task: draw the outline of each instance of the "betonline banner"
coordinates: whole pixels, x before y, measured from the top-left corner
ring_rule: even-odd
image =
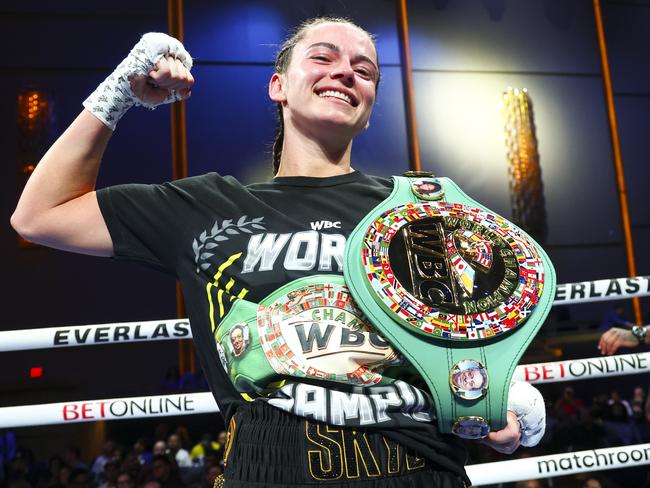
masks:
[[[610,356],[605,356],[575,360],[568,360],[555,362],[520,365],[516,367],[513,379],[533,383],[545,383],[580,380],[610,376],[617,376],[650,372],[650,352]]]
[[[0,407],[0,429],[7,428],[74,423],[107,420],[130,419],[208,413],[219,411],[211,392],[184,394],[92,400],[8,407]]]
[[[472,482],[472,486],[478,486],[532,479],[547,478],[585,472],[599,471],[646,465],[650,464],[650,444],[635,445],[567,453],[546,456],[526,458],[500,462],[472,465],[465,467]]]

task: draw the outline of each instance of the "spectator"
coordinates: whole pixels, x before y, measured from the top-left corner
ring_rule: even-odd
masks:
[[[554,409],[556,414],[560,420],[578,420],[585,408],[584,403],[581,399],[575,397],[575,393],[572,387],[568,386],[564,388],[562,397],[556,402]]]
[[[533,480],[525,480],[519,481],[515,484],[515,488],[543,488],[541,481],[535,479]]]
[[[179,425],[175,430],[174,434],[178,435],[180,442],[180,446],[184,449],[189,450],[193,444],[188,429],[183,425]]]
[[[105,464],[110,460],[114,458],[116,448],[116,444],[111,440],[107,440],[103,445],[101,453],[95,460],[92,465],[91,471],[96,478],[102,476],[103,474]]]
[[[48,474],[49,478],[46,485],[49,488],[59,486],[59,474],[64,464],[63,460],[60,456],[56,455],[50,457],[48,461]]]
[[[64,463],[60,469],[58,473],[58,477],[56,483],[53,487],[59,488],[61,487],[65,487],[69,486],[69,482],[72,469]]]
[[[605,426],[608,440],[611,446],[627,445],[640,442],[640,437],[636,425],[631,422],[629,413],[624,402],[620,397],[617,392],[612,392],[612,397],[609,403],[609,410]]]
[[[645,418],[645,414],[644,410],[646,399],[646,395],[645,391],[642,387],[638,386],[634,389],[631,405],[632,415],[631,415],[635,422],[639,424],[644,422]]]
[[[160,483],[160,488],[183,488],[184,485],[178,473],[176,465],[172,463],[169,457],[164,455],[154,455],[152,462],[152,472],[153,480]]]
[[[117,477],[116,484],[117,488],[135,488],[136,486],[135,480],[131,474],[127,471],[121,471]]]
[[[223,430],[218,433],[217,438],[217,442],[220,446],[220,450],[226,449],[225,448],[227,443],[228,437],[228,433],[224,430]]]
[[[165,441],[159,440],[154,444],[153,449],[153,454],[152,458],[157,455],[163,455],[167,453],[167,445]]]
[[[141,437],[136,440],[133,447],[133,451],[141,465],[148,464],[152,461],[153,454],[150,448],[150,443],[145,437]]]
[[[629,418],[632,418],[633,414],[632,408],[629,402],[621,397],[618,391],[615,390],[611,392],[610,399],[608,400],[608,404],[610,407],[615,404],[621,404],[625,410],[626,420]]]
[[[182,447],[180,438],[178,434],[173,434],[169,437],[167,445],[169,453],[175,460],[179,468],[192,467],[192,462],[188,451]]]
[[[91,488],[92,478],[91,472],[86,468],[76,468],[71,470],[69,477],[69,482],[67,487],[72,488]]]
[[[99,488],[116,488],[117,484],[117,479],[120,472],[120,466],[117,460],[113,459],[109,459],[104,465],[104,469],[102,475],[103,482],[99,484]]]
[[[206,453],[210,451],[219,451],[221,447],[217,442],[213,441],[210,433],[204,433],[201,438],[201,441],[194,446],[190,453],[190,457],[193,465],[204,465],[204,461]]]
[[[131,450],[120,464],[120,472],[127,472],[135,481],[138,477],[143,468],[150,465],[142,465],[139,460],[136,451]]]
[[[76,446],[68,446],[64,451],[62,457],[65,464],[72,470],[88,470],[88,466],[80,459],[80,449]]]

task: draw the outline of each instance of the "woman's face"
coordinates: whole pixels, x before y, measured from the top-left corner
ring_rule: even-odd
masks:
[[[272,100],[283,103],[285,121],[289,119],[293,126],[308,133],[354,136],[366,127],[374,104],[378,77],[377,57],[374,46],[367,34],[352,25],[341,23],[324,23],[310,28],[300,42],[294,47],[287,72],[283,75],[275,74],[271,80],[270,93]]]

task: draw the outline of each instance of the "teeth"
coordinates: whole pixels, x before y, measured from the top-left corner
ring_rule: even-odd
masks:
[[[321,97],[332,97],[341,99],[345,101],[350,104],[351,104],[351,98],[347,95],[343,93],[336,91],[332,90],[328,90],[317,94]]]

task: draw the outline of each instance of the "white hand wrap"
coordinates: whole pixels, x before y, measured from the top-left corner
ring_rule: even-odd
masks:
[[[192,68],[192,58],[178,40],[163,33],[146,33],[133,48],[129,54],[83,103],[84,107],[111,129],[115,130],[117,123],[127,110],[133,106],[143,106],[153,110],[158,104],[146,103],[139,99],[132,91],[129,80],[135,76],[142,75],[146,77],[163,56],[170,56],[180,60],[188,70]],[[167,98],[161,104],[171,103],[182,98],[179,94],[172,90]]]
[[[509,390],[508,405],[508,409],[516,414],[521,426],[521,446],[530,447],[537,445],[545,433],[546,417],[545,403],[541,394],[535,387],[528,383],[524,382],[512,381]]]

